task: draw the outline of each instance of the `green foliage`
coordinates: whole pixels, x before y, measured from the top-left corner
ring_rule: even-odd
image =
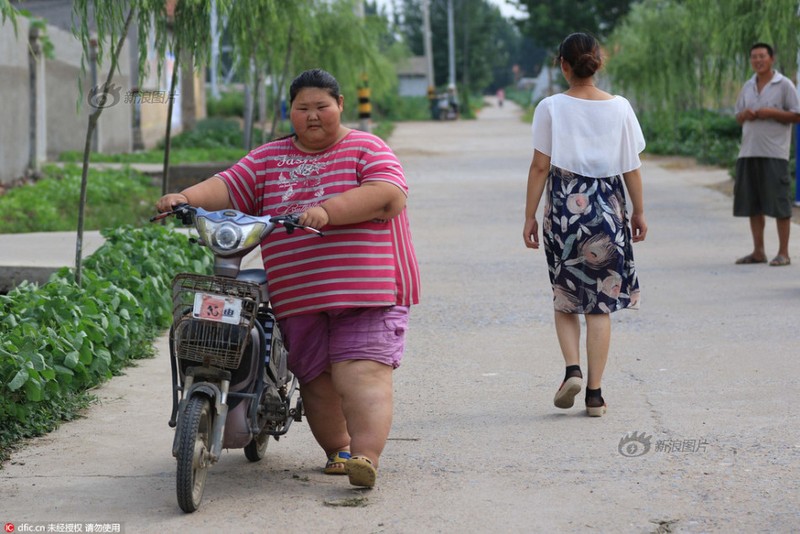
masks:
[[[78,207],[80,196],[81,170],[73,164],[63,168],[48,166],[43,169],[43,178],[33,184],[13,188],[0,198],[0,213],[4,214],[0,221],[0,233],[17,233],[39,231],[71,231],[77,228]],[[106,226],[128,223],[145,223],[153,213],[155,203],[160,195],[160,189],[152,185],[149,178],[129,168],[121,170],[90,170],[87,192],[86,225],[87,229],[99,229]]]
[[[390,121],[415,120],[429,120],[431,116],[429,100],[426,96],[420,97],[403,97],[395,94],[387,97],[380,102],[375,102],[374,109],[376,114]]]
[[[47,33],[47,22],[43,19],[34,17],[25,11],[21,11],[22,14],[30,19],[30,25],[32,29],[35,28],[38,32],[38,39],[41,47],[41,51],[44,57],[50,59],[54,59],[55,57],[53,44]]]
[[[466,86],[468,91],[478,93],[488,88],[511,83],[512,65],[520,63],[521,37],[518,29],[513,23],[502,16],[496,2],[486,0],[454,1],[453,22],[455,49],[455,77],[459,86]],[[429,9],[434,73],[434,85],[445,91],[449,81],[448,0],[431,0]],[[398,22],[398,32],[402,34],[412,53],[417,56],[424,56],[423,19],[422,0],[397,0],[403,15]]]
[[[238,91],[221,92],[218,99],[212,97],[209,92],[206,99],[207,113],[209,117],[244,117],[244,96],[242,92]]]
[[[611,31],[615,26],[626,14],[634,2],[630,0],[549,0],[545,2],[538,0],[519,0],[519,4],[525,7],[530,16],[521,23],[523,32],[539,44],[547,48],[555,55],[559,44],[570,33],[578,31],[588,32],[601,38]]]
[[[12,25],[16,36],[17,30],[17,23],[16,19],[17,11],[10,3],[9,0],[0,0],[0,19],[4,24],[6,20],[10,20]]]
[[[630,14],[611,36],[607,48],[610,54],[608,69],[615,85],[634,98],[640,108],[648,110],[668,110],[672,112],[694,109],[731,107],[742,83],[751,73],[748,59],[750,46],[757,41],[770,42],[778,52],[776,56],[776,67],[792,78],[798,46],[797,33],[797,0],[730,0],[723,2],[708,2],[704,0],[644,0],[633,5]]]
[[[171,321],[170,281],[179,272],[210,272],[211,257],[207,250],[191,244],[183,233],[162,225],[150,225],[141,229],[128,226],[103,231],[106,243],[86,260],[81,287],[77,286],[73,271],[65,268],[54,274],[48,283],[40,287],[25,282],[0,299],[0,443],[0,460],[14,441],[51,430],[61,421],[70,419],[89,400],[86,391],[116,374],[133,360],[152,355],[152,341]]]
[[[213,118],[200,121],[196,124],[195,128],[172,137],[171,144],[171,149],[200,149],[233,148],[241,149],[243,145],[243,134],[238,122],[234,120],[218,118]],[[163,139],[159,144],[160,149],[164,147]]]
[[[640,114],[639,118],[647,144],[647,152],[652,154],[679,155],[693,157],[700,163],[731,168],[737,159],[741,135],[741,128],[732,116],[707,110],[695,110],[681,113],[676,116],[656,112]]]
[[[229,162],[238,161],[243,155],[243,150],[241,146],[237,148],[227,148],[223,147],[204,149],[187,148],[181,149],[170,149],[170,161],[172,165],[182,163],[221,162]],[[153,150],[130,153],[111,154],[91,153],[92,162],[113,163],[154,163],[163,164],[164,156],[163,149],[153,149]],[[65,151],[59,155],[59,161],[77,163],[81,162],[83,157],[82,153],[75,151]]]

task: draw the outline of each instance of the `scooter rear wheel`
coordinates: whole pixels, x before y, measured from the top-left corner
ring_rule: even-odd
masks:
[[[244,448],[245,456],[249,461],[254,462],[260,461],[266,454],[270,438],[270,435],[264,430],[261,434],[253,438]]]
[[[189,513],[196,511],[199,507],[203,494],[209,464],[208,455],[213,418],[211,412],[209,400],[201,396],[195,396],[190,399],[184,412],[181,416],[179,422],[180,440],[177,457],[177,468],[176,487],[178,504],[183,511]]]

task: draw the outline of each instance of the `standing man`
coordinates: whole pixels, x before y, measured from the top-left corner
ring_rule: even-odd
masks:
[[[772,266],[785,266],[790,264],[788,247],[792,212],[791,190],[788,163],[793,123],[800,122],[800,99],[793,83],[773,68],[774,52],[770,44],[756,43],[750,49],[750,62],[755,75],[744,84],[736,103],[736,120],[742,127],[742,141],[736,168],[733,214],[738,217],[749,217],[753,243],[753,252],[736,260],[737,264],[767,263],[764,241],[765,214],[776,219],[779,242],[778,254],[768,264]]]

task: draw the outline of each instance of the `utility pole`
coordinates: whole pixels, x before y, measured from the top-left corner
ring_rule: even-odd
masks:
[[[450,87],[455,87],[456,81],[455,49],[454,21],[453,0],[448,0],[448,11],[447,15],[448,29],[448,56],[449,72],[448,83]]]
[[[448,61],[449,65],[448,88],[448,97],[452,99],[451,106],[457,117],[458,111],[458,100],[456,84],[455,42],[454,21],[453,0],[448,0],[448,11],[447,15],[448,25]]]
[[[433,65],[432,38],[430,22],[430,0],[422,0],[423,24],[423,37],[424,51],[426,63],[426,73],[428,88],[427,90],[431,114],[433,119],[438,118],[438,105],[436,96],[434,70]]]
[[[358,105],[359,129],[366,132],[371,132],[372,128],[371,117],[371,90],[369,86],[369,80],[367,72],[363,71],[361,75],[361,83],[358,88]],[[354,8],[356,16],[364,23],[365,17],[364,0],[357,0]]]
[[[219,99],[220,95],[218,80],[219,61],[220,51],[219,44],[220,34],[218,26],[218,20],[216,0],[211,0],[210,15],[210,30],[212,35],[211,50],[211,66],[210,77],[212,98]]]

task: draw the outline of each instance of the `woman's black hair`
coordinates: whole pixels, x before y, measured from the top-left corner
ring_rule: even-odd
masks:
[[[336,79],[329,73],[322,69],[311,69],[303,72],[292,81],[289,92],[290,96],[290,104],[292,103],[301,89],[309,87],[323,89],[327,91],[333,98],[338,100],[340,93],[339,85]]]
[[[579,78],[586,78],[592,76],[602,66],[602,58],[599,44],[594,37],[586,33],[579,32],[568,35],[559,46],[558,57],[564,59],[570,66],[575,75]]]

